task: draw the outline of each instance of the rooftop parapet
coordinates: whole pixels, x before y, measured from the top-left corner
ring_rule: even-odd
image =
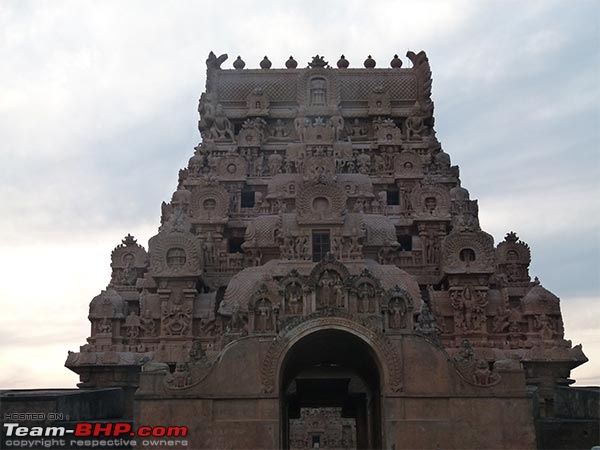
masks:
[[[364,68],[351,68],[348,60],[342,54],[334,69],[323,56],[317,55],[304,67],[299,68],[296,60],[291,55],[282,68],[274,68],[266,55],[260,63],[260,68],[246,68],[246,64],[239,55],[234,61],[232,69],[224,69],[220,66],[229,58],[226,54],[217,57],[212,51],[207,59],[207,80],[205,98],[215,105],[219,105],[227,117],[254,116],[292,117],[299,115],[333,115],[341,110],[344,116],[361,116],[367,107],[369,115],[413,116],[432,117],[434,104],[431,100],[431,72],[427,56],[423,51],[416,53],[410,51],[405,55],[412,64],[411,68],[402,68],[402,60],[395,54],[388,68],[377,68],[376,61],[369,55],[363,64]]]

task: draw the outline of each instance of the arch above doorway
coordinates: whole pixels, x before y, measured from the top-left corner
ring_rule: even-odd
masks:
[[[402,390],[402,360],[395,347],[385,335],[370,326],[367,320],[356,317],[351,314],[336,311],[334,317],[331,310],[324,310],[299,319],[289,324],[283,329],[269,347],[262,361],[261,374],[262,387],[265,393],[279,393],[281,388],[280,383],[281,371],[287,354],[294,345],[305,337],[315,332],[331,330],[339,330],[350,334],[361,340],[370,348],[379,371],[381,380],[380,389],[382,393],[391,392],[398,392]]]

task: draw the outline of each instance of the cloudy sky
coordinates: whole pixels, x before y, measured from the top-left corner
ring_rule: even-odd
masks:
[[[581,344],[591,361],[572,373],[580,385],[600,384],[600,5],[593,1],[447,1],[439,2],[361,1],[212,2],[188,1],[7,1],[0,2],[0,363],[0,388],[35,387],[73,387],[78,378],[62,366],[69,350],[77,350],[89,334],[88,303],[109,281],[110,250],[130,231],[145,245],[158,226],[161,201],[169,199],[178,176],[198,141],[196,106],[205,81],[205,60],[209,50],[230,55],[223,67],[229,67],[238,54],[254,68],[266,53],[277,68],[292,54],[302,65],[318,52],[334,64],[342,52],[355,68],[371,53],[379,66],[387,66],[394,53],[403,57],[407,50],[426,50],[433,68],[436,130],[445,150],[460,167],[463,183],[479,201],[481,225],[499,241],[511,229],[532,246],[532,273],[561,298],[567,338]]]

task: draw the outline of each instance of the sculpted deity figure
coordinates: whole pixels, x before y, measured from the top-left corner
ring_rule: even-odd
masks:
[[[425,253],[426,264],[435,264],[438,262],[439,248],[439,243],[437,238],[434,233],[430,233],[424,237]]]
[[[282,172],[283,160],[283,156],[275,153],[268,157],[268,164],[270,175],[275,175]]]
[[[170,335],[180,335],[178,336],[186,335],[190,329],[191,321],[191,308],[188,304],[184,307],[177,304],[172,306],[170,308],[163,304],[163,323],[165,334]]]
[[[333,236],[331,242],[331,253],[339,260],[345,259],[343,257],[343,239],[345,238],[338,236]]]
[[[334,137],[335,141],[337,141],[341,140],[342,133],[344,130],[344,120],[342,116],[338,115],[333,115],[330,119],[330,124],[334,131]]]
[[[461,346],[457,354],[455,355],[454,360],[460,363],[471,363],[474,359],[474,351],[472,346],[469,340],[463,339]]]
[[[177,362],[174,373],[167,376],[167,383],[173,386],[181,388],[188,386],[191,382],[191,376],[188,369],[188,364],[183,362]]]
[[[510,315],[508,310],[504,306],[499,306],[497,310],[496,315],[493,320],[493,331],[499,333],[504,333],[508,331],[510,325],[510,321],[509,319]]]
[[[258,177],[259,177],[263,176],[264,170],[264,163],[265,159],[262,153],[258,155],[253,159],[254,169],[254,175]]]
[[[407,307],[406,303],[403,298],[395,297],[390,300],[389,307],[389,327],[392,329],[401,329],[405,328],[406,324],[406,319]]]
[[[294,128],[295,128],[298,139],[301,143],[305,141],[305,129],[311,125],[311,123],[310,119],[303,117],[298,116],[294,120]]]
[[[344,297],[342,283],[338,275],[330,270],[326,270],[322,274],[318,284],[319,287],[318,292],[318,305],[322,308],[331,308],[343,306]]]
[[[294,281],[287,286],[285,291],[286,309],[286,313],[295,315],[297,314],[301,314],[303,310],[303,299],[302,288],[299,283]]]
[[[232,124],[226,116],[223,109],[222,105],[218,104],[216,110],[212,127],[210,129],[210,137],[214,139],[219,139],[228,138],[234,141],[234,137]]]
[[[287,130],[282,120],[278,118],[273,126],[272,132],[272,136],[275,138],[284,138],[288,136]]]
[[[361,236],[356,228],[353,228],[352,232],[352,236],[350,238],[350,247],[349,251],[350,257],[354,259],[362,257],[362,245],[360,242],[362,236]]]
[[[421,334],[434,338],[436,337],[439,330],[436,324],[436,320],[430,308],[426,302],[423,305],[417,322],[416,329]]]
[[[348,132],[352,137],[357,138],[363,137],[367,135],[367,127],[362,124],[358,118],[355,118],[353,122],[351,127],[349,128]]]
[[[358,312],[363,313],[375,313],[375,293],[373,287],[368,283],[362,283],[359,287],[357,293],[357,301]]]
[[[483,359],[479,359],[475,366],[473,377],[476,384],[484,385],[489,384],[491,379],[492,373],[487,362]]]
[[[452,305],[455,311],[455,327],[463,332],[470,331],[479,331],[485,326],[485,308],[488,303],[486,293],[477,290],[473,293],[470,287],[466,286],[461,293],[455,290],[450,293],[450,297],[452,301]]]
[[[411,198],[412,191],[408,188],[403,188],[402,190],[401,188],[402,207],[403,211],[408,213],[409,212],[413,211],[413,206]]]
[[[386,240],[383,246],[379,249],[378,254],[378,262],[381,264],[390,264],[393,258],[392,255],[392,248],[390,245],[389,240]]]
[[[120,280],[122,284],[129,285],[134,285],[137,279],[137,271],[135,267],[135,258],[133,254],[129,253],[123,257],[124,267],[122,271]]]
[[[384,172],[385,172],[386,168],[385,161],[382,155],[375,155],[374,158],[375,169],[376,173],[380,174]]]
[[[215,109],[214,100],[212,95],[208,93],[204,93],[201,97],[199,102],[198,111],[200,114],[199,129],[203,138],[206,139],[212,139],[212,131],[214,126],[215,118]]]
[[[267,332],[273,330],[272,309],[271,302],[267,299],[261,299],[256,303],[255,312],[255,330],[258,332]]]
[[[189,358],[192,363],[202,361],[206,359],[206,353],[203,348],[201,342],[197,340],[193,341],[192,345],[189,351]]]
[[[227,328],[230,333],[240,333],[244,334],[246,331],[246,321],[240,309],[240,304],[236,301],[233,306],[232,316],[229,324]]]
[[[553,337],[555,332],[554,327],[548,316],[544,314],[541,314],[535,317],[535,324],[543,340],[551,340]]]
[[[409,117],[406,121],[406,130],[407,140],[421,140],[425,129],[423,118],[419,117]]]
[[[100,333],[107,334],[111,334],[112,332],[112,325],[106,316],[105,316],[102,321],[99,325],[99,329]]]
[[[370,159],[371,159],[369,155],[364,153],[364,151],[361,151],[361,152],[357,157],[358,172],[362,174],[368,174],[370,170]]]
[[[139,336],[141,326],[140,317],[132,310],[127,317],[125,322],[125,326],[127,330],[127,336],[130,340],[135,341]]]
[[[204,262],[205,266],[214,266],[216,261],[216,250],[211,231],[210,233],[208,231],[206,239],[202,246]]]
[[[149,309],[144,311],[144,312],[141,318],[140,317],[140,322],[141,328],[145,337],[153,336],[155,327],[155,322]]]

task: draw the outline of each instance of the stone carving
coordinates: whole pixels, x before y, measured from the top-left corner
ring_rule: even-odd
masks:
[[[418,101],[420,109],[425,114],[431,117],[433,113],[433,102],[431,99],[431,94],[432,82],[431,71],[428,59],[424,51],[417,53],[410,51],[408,51],[406,55],[413,65],[414,70],[416,73],[419,85]]]
[[[148,265],[148,257],[144,248],[138,244],[134,237],[129,234],[122,241],[113,251],[111,255],[111,266],[112,270],[111,281],[111,285],[134,286],[138,277],[142,275]]]
[[[399,129],[392,119],[386,119],[376,118],[373,123],[373,127],[375,132],[375,136],[379,145],[394,144],[402,141],[402,132],[400,128]]]
[[[190,233],[174,233],[162,232],[150,239],[149,243],[150,255],[150,271],[156,276],[175,276],[200,275],[201,265],[201,254],[198,241],[194,235]]]
[[[490,235],[484,232],[466,232],[462,233],[450,233],[442,242],[442,250],[444,265],[444,271],[447,273],[493,273],[495,266],[493,239]]]
[[[387,328],[391,331],[408,330],[412,331],[413,327],[413,317],[414,303],[410,295],[404,290],[398,286],[395,286],[386,296],[387,324]]]
[[[255,307],[255,331],[261,333],[274,331],[273,316],[273,311],[271,303],[267,298],[261,298],[256,302]]]
[[[209,186],[198,187],[192,191],[192,214],[193,220],[202,223],[218,223],[226,221],[229,208],[229,196],[226,190],[220,187],[207,185]]]
[[[291,260],[295,259],[302,260],[309,260],[311,256],[309,236],[293,236],[287,235],[280,237],[280,252],[281,258]]]
[[[406,130],[406,139],[409,141],[418,141],[422,140],[426,130],[423,117],[408,117],[405,122]]]
[[[467,286],[463,289],[454,289],[450,291],[450,296],[455,313],[454,315],[455,323],[455,329],[461,333],[474,332],[485,332],[486,317],[485,310],[488,303],[487,296],[487,289],[478,289]]]
[[[423,171],[422,162],[420,158],[415,152],[406,151],[399,154],[394,157],[394,172],[396,177],[405,179],[410,178],[416,178],[418,179],[423,177]]]
[[[140,326],[144,337],[154,336],[155,332],[155,321],[150,310],[146,310],[140,319]]]
[[[373,90],[368,100],[368,114],[376,116],[383,116],[391,114],[391,110],[390,99],[389,94],[385,90],[383,86],[376,86]]]
[[[464,339],[459,350],[454,357],[454,362],[459,373],[467,383],[477,386],[491,386],[499,383],[501,378],[492,364],[491,369],[489,363],[483,359],[477,359],[473,348],[469,340]]]
[[[450,203],[448,190],[440,186],[423,185],[419,190],[419,203],[420,215],[428,217],[443,217],[448,215]]]
[[[555,331],[555,327],[549,317],[544,314],[539,314],[541,315],[535,316],[535,328],[539,333],[542,339],[548,341],[546,340],[550,340],[554,337]]]
[[[173,304],[169,305],[163,302],[162,307],[161,327],[163,335],[172,336],[182,336],[187,335],[191,332],[192,305],[183,304],[185,305]]]
[[[324,60],[324,57],[317,54],[317,55],[313,57],[311,62],[307,63],[310,68],[323,68],[328,67],[328,62]]]
[[[201,117],[199,124],[199,129],[203,138],[209,140],[227,140],[234,141],[233,129],[231,123],[225,114],[221,104],[216,104],[212,95],[204,94],[201,97],[198,109]]]
[[[529,265],[531,261],[531,256],[529,246],[518,239],[517,233],[511,232],[506,235],[504,241],[498,244],[496,251],[496,258],[499,272],[505,274],[508,282],[515,283],[527,283],[530,281],[529,270]]]
[[[274,295],[269,290],[267,286],[263,283],[258,289],[253,296],[249,304],[249,322],[250,330],[260,334],[266,334],[275,332],[275,325],[277,321],[277,313],[279,306]]]
[[[247,100],[248,116],[268,116],[269,112],[270,102],[269,98],[264,92],[262,88],[259,87],[254,89],[250,95],[248,95]]]
[[[346,303],[345,296],[346,296],[343,281],[339,274],[335,270],[325,269],[321,274],[317,283],[317,309],[328,308],[344,308]]]
[[[296,205],[298,212],[298,222],[303,224],[325,222],[340,222],[345,211],[346,203],[346,196],[345,192],[333,179],[322,176],[313,181],[304,182],[301,186],[296,199]]]
[[[303,314],[304,310],[304,295],[305,297],[304,289],[300,282],[295,280],[290,280],[285,286],[284,291],[285,313],[292,315],[299,315]]]
[[[243,335],[247,334],[247,315],[241,311],[240,306],[237,301],[234,305],[231,317],[226,329],[227,334],[232,334]]]
[[[237,156],[223,157],[219,162],[217,168],[219,175],[222,179],[235,180],[244,179],[248,170],[248,166],[246,161],[244,158]]]
[[[211,51],[206,61],[207,68],[210,69],[219,69],[221,68],[221,64],[226,60],[227,60],[228,56],[227,54],[223,54],[218,57]]]
[[[188,389],[200,383],[206,378],[210,371],[213,362],[208,360],[206,353],[200,341],[194,340],[188,350],[186,361],[180,361],[176,363],[174,373],[167,373],[164,379],[164,383],[167,388],[171,390],[181,390]]]
[[[127,337],[129,341],[130,345],[134,345],[137,341],[140,335],[140,331],[141,327],[140,317],[132,310],[127,317],[125,323],[125,327],[127,331]]]

